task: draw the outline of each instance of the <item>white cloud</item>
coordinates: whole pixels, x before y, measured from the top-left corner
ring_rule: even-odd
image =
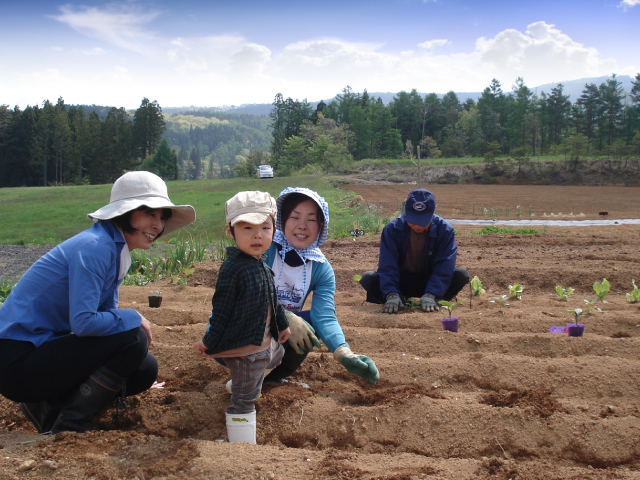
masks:
[[[82,50],[81,51],[84,55],[91,56],[95,56],[107,54],[105,50],[99,47],[96,47],[92,49]]]
[[[480,37],[476,43],[476,51],[479,55],[482,64],[488,72],[494,72],[493,76],[514,79],[518,76],[523,76],[527,84],[532,85],[557,80],[604,75],[616,70],[617,65],[614,59],[603,59],[595,48],[587,47],[573,40],[554,26],[543,21],[529,24],[525,33],[512,29],[504,30],[492,38]]]
[[[27,91],[31,101],[47,98],[54,100],[63,95],[68,103],[97,103],[136,108],[143,97],[156,99],[164,106],[269,103],[279,91],[285,96],[313,101],[331,98],[349,84],[355,92],[397,92],[414,88],[423,93],[435,93],[481,91],[496,77],[504,85],[510,85],[520,75],[528,86],[583,77],[604,75],[612,72],[635,75],[638,70],[618,69],[615,60],[603,58],[596,49],[578,43],[554,26],[543,21],[531,23],[524,32],[507,28],[494,36],[478,38],[474,50],[450,53],[450,40],[434,39],[392,51],[383,43],[355,43],[336,38],[312,38],[291,43],[276,51],[271,44],[258,44],[239,34],[224,34],[201,37],[184,35],[169,37],[157,36],[146,28],[158,16],[158,12],[143,12],[127,6],[98,8],[64,6],[56,20],[84,34],[104,42],[86,46],[80,62],[72,63],[79,55],[69,58],[63,75],[59,70],[44,72],[48,64],[54,67],[60,63],[38,64],[39,73],[13,74],[11,81],[4,81],[0,91]],[[112,45],[153,55],[142,56],[120,51],[115,56]]]
[[[425,42],[418,44],[418,47],[429,50],[432,50],[436,48],[436,47],[440,47],[446,45],[450,43],[450,41],[446,39],[438,39],[434,40],[426,41]]]
[[[265,46],[254,44],[247,44],[238,51],[231,55],[229,59],[229,72],[233,77],[249,75],[252,76],[259,76],[264,70],[266,65],[271,59],[271,51]]]
[[[624,10],[628,10],[628,9],[640,4],[640,0],[622,0],[618,6],[619,8],[623,8]]]
[[[134,51],[139,53],[143,53],[148,50],[148,43],[155,36],[143,27],[157,18],[160,12],[156,11],[143,11],[133,5],[121,5],[113,4],[104,8],[81,6],[75,9],[70,5],[64,5],[59,7],[61,14],[56,16],[51,16],[54,20],[67,25],[78,32],[93,38],[99,39],[121,48]]]

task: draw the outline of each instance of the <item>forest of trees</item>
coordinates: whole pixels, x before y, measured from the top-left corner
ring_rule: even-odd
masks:
[[[631,92],[624,92],[615,74],[600,85],[586,84],[579,98],[571,99],[563,93],[562,84],[537,97],[519,77],[508,93],[495,78],[475,102],[470,98],[461,103],[453,90],[441,97],[434,93],[421,96],[416,90],[399,92],[388,104],[347,87],[329,103],[320,102],[315,109],[307,102],[276,95],[270,115],[239,114],[210,110],[164,115],[157,101],[142,100],[140,107],[131,114],[123,108],[66,105],[61,97],[55,105],[49,102],[22,110],[0,104],[0,187],[111,183],[125,171],[141,168],[156,172],[166,179],[224,178],[255,175],[256,165],[269,162],[280,176],[309,167],[325,171],[341,170],[362,159],[392,159],[404,156],[427,158],[483,157],[489,162],[502,155],[522,160],[531,156],[577,152],[581,155],[640,155],[640,73],[632,82]]]
[[[306,101],[286,99],[280,94],[275,97],[271,114],[273,131],[271,150],[273,166],[282,173],[313,163],[328,166],[351,160],[397,158],[406,155],[415,158],[419,151],[421,158],[437,158],[483,157],[489,161],[498,156],[527,157],[531,156],[566,153],[567,149],[580,149],[583,155],[627,155],[640,152],[640,73],[632,83],[631,93],[626,95],[615,75],[600,85],[586,84],[580,97],[572,103],[560,84],[548,94],[534,95],[521,78],[517,79],[510,92],[506,93],[495,78],[475,103],[471,98],[461,103],[453,90],[441,98],[433,93],[422,97],[416,90],[399,92],[388,105],[363,93],[354,93],[349,86],[329,104],[320,103],[314,111]],[[342,129],[340,136],[334,133]],[[341,158],[339,151],[346,152]]]
[[[153,156],[161,142],[165,126],[161,109],[157,103],[144,99],[132,118],[124,108],[110,108],[104,120],[94,111],[85,116],[84,107],[66,106],[61,97],[56,104],[45,101],[42,106],[28,107],[21,111],[17,106],[12,111],[6,104],[0,106],[0,186],[36,186],[111,183],[125,171],[139,167],[142,160]],[[173,154],[170,159],[159,159],[163,164],[163,171],[168,178],[176,178],[176,162]]]
[[[263,115],[229,113],[216,111],[191,111],[178,115],[170,115],[166,117],[167,129],[164,135],[171,147],[178,152],[178,178],[193,180],[205,178],[216,179],[236,176],[238,168],[242,169],[252,151],[268,150],[271,140],[271,130],[269,118]]]

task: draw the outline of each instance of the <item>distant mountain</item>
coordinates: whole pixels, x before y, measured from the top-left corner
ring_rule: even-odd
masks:
[[[598,86],[611,78],[611,76],[602,76],[600,77],[595,77],[544,84],[534,88],[528,87],[535,92],[538,96],[543,92],[550,94],[552,89],[556,87],[561,82],[563,86],[563,95],[569,95],[569,100],[573,103],[581,96],[586,84],[590,84],[592,83]],[[631,92],[633,78],[628,75],[617,75],[616,77],[627,95]]]
[[[539,96],[543,92],[550,95],[552,89],[556,87],[559,83],[563,83],[563,91],[564,95],[568,95],[571,102],[575,102],[580,96],[586,85],[592,83],[598,86],[612,77],[610,76],[603,76],[599,77],[592,77],[545,84],[534,87],[528,86],[532,91]],[[272,104],[247,104],[238,106],[228,106],[201,108],[200,110],[207,110],[205,109],[227,111],[235,113],[245,113],[261,115],[268,115],[273,108]],[[387,104],[392,101],[398,92],[368,92],[369,96],[376,99],[380,98],[383,103]],[[477,102],[483,92],[455,92],[461,103],[470,98]],[[628,94],[632,87],[632,77],[628,75],[617,75],[617,79],[622,85],[624,91]],[[504,93],[512,93],[509,85],[502,85]],[[309,102],[314,110],[319,102],[319,101],[314,102]],[[331,102],[335,97],[322,100],[327,103]],[[446,92],[437,94],[439,98],[442,98]],[[429,93],[419,92],[422,97]],[[163,111],[169,112],[170,109],[163,108]],[[188,107],[192,110],[196,107]]]
[[[184,113],[189,111],[210,112],[223,112],[240,114],[269,115],[273,107],[271,103],[266,104],[256,104],[228,105],[213,107],[184,106],[180,107],[162,107],[163,113]],[[549,83],[533,87],[527,85],[538,97],[543,93],[550,94],[552,89],[556,87],[559,83],[563,84],[563,95],[569,95],[569,99],[573,103],[579,98],[586,85],[592,83],[598,86],[608,80],[612,76],[601,76]],[[368,92],[369,96],[376,99],[380,98],[385,105],[391,102],[398,92]],[[477,102],[483,92],[455,92],[461,103],[470,98]],[[628,75],[618,75],[617,78],[627,95],[632,87],[632,77]],[[84,109],[87,114],[92,111],[96,111],[104,119],[109,107],[101,107],[94,105],[88,106],[84,105]],[[502,85],[503,90],[506,94],[511,93],[511,85]],[[318,104],[320,101],[309,102],[314,110]],[[322,100],[326,103],[331,102],[335,97]],[[437,94],[440,99],[446,92]],[[419,92],[422,97],[429,93]]]

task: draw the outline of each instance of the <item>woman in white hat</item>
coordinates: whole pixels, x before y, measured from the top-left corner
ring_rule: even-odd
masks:
[[[164,181],[150,172],[127,172],[114,183],[109,204],[87,216],[95,222],[93,226],[60,244],[35,262],[16,285],[0,309],[0,394],[20,404],[21,411],[40,433],[68,431],[81,432],[91,431],[93,418],[117,396],[121,397],[118,408],[125,407],[124,398],[148,390],[156,381],[158,369],[156,358],[147,351],[152,338],[149,321],[135,310],[118,308],[118,287],[131,265],[130,251],[137,248],[148,249],[157,238],[191,223],[195,218],[195,210],[189,205],[175,205],[170,201]]]

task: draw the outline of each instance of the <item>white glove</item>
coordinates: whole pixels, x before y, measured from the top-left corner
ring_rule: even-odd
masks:
[[[311,352],[315,346],[319,348],[321,345],[318,339],[315,335],[315,331],[311,325],[298,316],[291,312],[286,311],[286,315],[289,322],[289,326],[291,333],[288,339],[289,344],[295,349],[297,353],[302,355]]]

